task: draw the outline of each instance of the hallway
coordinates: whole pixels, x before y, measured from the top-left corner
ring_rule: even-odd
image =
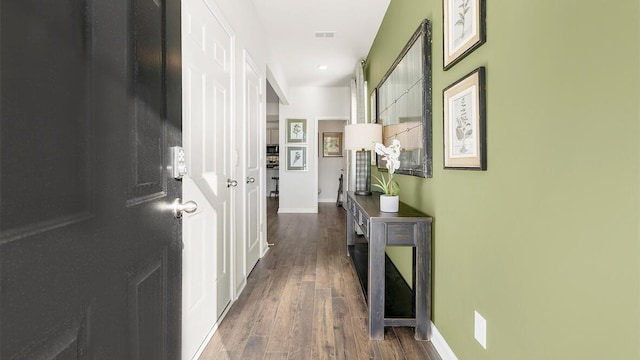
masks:
[[[413,337],[413,328],[385,328],[385,341],[369,341],[367,331],[367,310],[358,280],[346,254],[345,243],[345,210],[330,203],[319,203],[319,214],[277,214],[278,199],[269,199],[267,207],[269,241],[275,244],[264,258],[260,260],[248,278],[248,284],[240,297],[234,304],[200,358],[201,360],[224,359],[301,359],[406,359],[441,360],[431,343],[416,341]]]

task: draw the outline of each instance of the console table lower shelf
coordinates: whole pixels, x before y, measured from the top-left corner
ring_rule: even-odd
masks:
[[[398,270],[388,257],[385,257],[385,291],[384,314],[385,318],[415,319],[415,305],[414,294],[411,288],[403,278]],[[366,303],[368,301],[367,295],[368,291],[368,245],[362,237],[356,238],[356,245],[348,245],[349,254],[360,283]]]
[[[368,305],[369,337],[373,340],[384,340],[384,326],[408,326],[415,327],[415,338],[419,340],[430,340],[431,336],[430,320],[431,308],[431,232],[432,218],[401,202],[398,213],[383,213],[379,211],[379,195],[360,196],[348,191],[347,198],[347,247],[364,290]],[[394,268],[386,257],[385,246],[408,246],[413,248],[413,272],[412,277],[413,291],[409,290],[410,294],[407,301],[406,289],[402,289],[406,282],[393,273]],[[363,236],[357,237],[355,231],[356,226],[362,230]]]

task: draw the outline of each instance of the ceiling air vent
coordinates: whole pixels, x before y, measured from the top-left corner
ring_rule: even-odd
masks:
[[[321,39],[324,38],[335,38],[336,36],[336,32],[334,31],[318,31],[314,33],[315,38]]]

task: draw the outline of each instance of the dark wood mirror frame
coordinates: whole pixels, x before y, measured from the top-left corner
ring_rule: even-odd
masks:
[[[401,141],[402,153],[400,157],[401,165],[396,173],[428,178],[432,176],[432,91],[431,22],[426,18],[420,25],[391,67],[384,76],[372,94],[376,109],[376,122],[383,124],[383,143],[388,147],[395,137]],[[385,163],[378,154],[377,161],[379,169],[386,170]]]

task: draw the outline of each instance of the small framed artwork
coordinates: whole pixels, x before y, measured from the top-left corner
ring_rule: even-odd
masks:
[[[343,157],[343,145],[342,141],[343,137],[343,132],[324,132],[322,135],[323,153],[323,157]]]
[[[287,119],[286,129],[287,131],[287,143],[307,143],[307,132],[306,119]]]
[[[307,171],[307,148],[303,146],[287,146],[286,154],[287,156],[286,171]]]
[[[485,67],[480,67],[443,90],[444,128],[444,169],[459,169],[486,170],[487,166],[486,153],[486,104],[485,81]]]
[[[485,15],[485,0],[443,0],[444,40],[444,70],[448,69],[485,42],[486,38]]]

